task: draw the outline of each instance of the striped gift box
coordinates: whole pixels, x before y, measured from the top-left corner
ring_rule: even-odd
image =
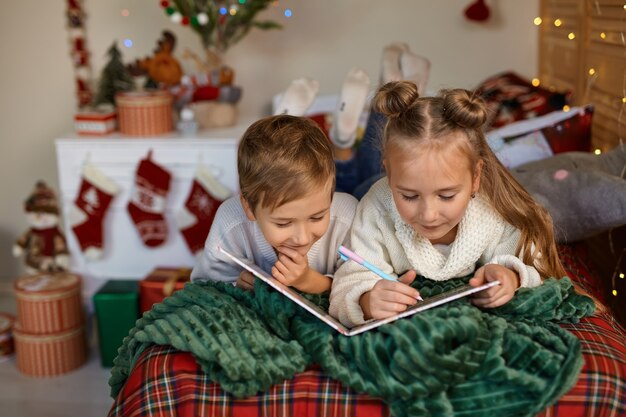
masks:
[[[17,300],[17,317],[23,332],[31,334],[52,334],[76,329],[84,325],[84,317],[81,293],[81,276],[69,273],[55,273],[53,274],[40,274],[29,276],[24,276],[17,279],[14,286]]]
[[[36,377],[49,377],[64,374],[79,367],[85,363],[87,356],[87,350],[84,326],[68,331],[50,335],[31,334],[24,332],[18,321],[14,327],[13,333],[15,346],[17,368],[22,373]]]
[[[148,136],[162,134],[172,131],[172,97],[167,91],[152,90],[154,91],[128,92],[123,92],[117,93],[115,98],[118,112],[118,122],[120,133],[131,136]]]

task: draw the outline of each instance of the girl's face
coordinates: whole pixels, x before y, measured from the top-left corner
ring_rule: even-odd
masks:
[[[326,185],[321,185],[313,188],[303,197],[286,203],[274,209],[259,206],[252,211],[244,198],[242,204],[247,216],[250,220],[256,221],[266,240],[280,254],[282,248],[287,247],[295,250],[301,255],[305,256],[315,242],[319,240],[327,230],[330,222],[330,210],[332,199],[332,182],[328,181]]]
[[[453,242],[457,233],[458,225],[464,214],[473,193],[479,190],[481,163],[476,169],[475,175],[468,159],[459,149],[453,146],[445,146],[441,149],[420,147],[411,150],[405,147],[390,145],[384,163],[395,204],[400,215],[404,222],[412,226],[415,231],[428,239],[433,244],[449,244]]]

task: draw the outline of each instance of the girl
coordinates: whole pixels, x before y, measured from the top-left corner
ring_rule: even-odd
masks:
[[[534,201],[497,159],[487,144],[481,128],[487,119],[486,107],[482,101],[466,90],[442,90],[437,97],[420,98],[415,84],[407,81],[386,83],[374,97],[373,109],[388,117],[383,136],[383,162],[387,175],[374,185],[359,204],[351,234],[351,248],[361,256],[376,264],[386,273],[403,273],[398,282],[383,280],[352,261],[344,263],[335,274],[330,299],[330,313],[348,326],[354,326],[372,318],[378,319],[397,314],[417,302],[418,291],[409,286],[417,274],[438,281],[475,274],[469,284],[478,286],[486,281],[500,280],[501,285],[485,290],[473,298],[473,303],[480,307],[490,308],[502,305],[511,300],[517,288],[539,286],[542,277],[566,275],[557,254],[551,219],[546,210]]]

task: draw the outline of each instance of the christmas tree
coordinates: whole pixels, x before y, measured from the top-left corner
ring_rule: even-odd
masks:
[[[129,91],[134,89],[134,82],[133,78],[126,67],[123,63],[121,57],[121,53],[118,49],[115,41],[107,53],[109,56],[109,61],[102,71],[99,81],[97,94],[93,103],[95,106],[107,103],[115,105],[115,96],[117,92],[124,91]]]
[[[256,28],[264,30],[283,28],[279,23],[267,20],[255,20],[256,15],[277,1],[267,0],[236,0],[232,1],[224,0],[175,0],[171,1],[163,0],[161,5],[172,21],[191,27],[200,36],[202,44],[206,52],[210,66],[217,67],[221,64],[221,59],[226,50],[246,36],[251,28]]]

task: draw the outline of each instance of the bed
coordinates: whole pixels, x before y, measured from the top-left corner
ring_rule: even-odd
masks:
[[[210,381],[191,355],[168,346],[154,345],[144,350],[111,408],[109,416],[197,416],[201,415],[222,416],[256,416],[260,415],[305,416],[390,416],[389,408],[379,399],[356,392],[329,377],[317,366],[311,366],[294,377],[273,386],[267,391],[247,398],[237,399],[222,390],[219,385]],[[561,324],[581,341],[584,365],[574,386],[554,404],[545,409],[538,416],[618,416],[626,412],[626,332],[605,308],[575,324]],[[601,303],[603,284],[585,262],[586,250],[583,244],[559,245],[561,258],[571,279]]]

